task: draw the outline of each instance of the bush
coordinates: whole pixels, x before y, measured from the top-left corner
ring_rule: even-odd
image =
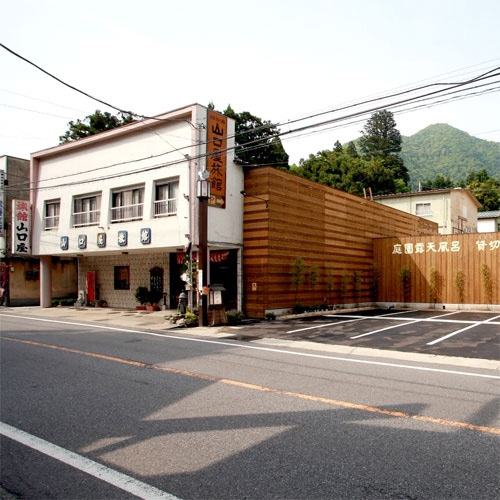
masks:
[[[306,308],[305,306],[299,303],[298,303],[293,306],[293,314],[301,314],[305,312]]]
[[[149,292],[147,288],[142,286],[139,286],[135,291],[135,297],[138,302],[142,305],[144,305],[149,302]]]
[[[265,316],[266,320],[270,321],[275,320],[276,316],[275,317],[275,313],[271,312],[269,312],[265,314]]]
[[[229,325],[235,325],[239,323],[243,320],[244,317],[242,312],[236,310],[232,310],[227,312],[227,320]]]

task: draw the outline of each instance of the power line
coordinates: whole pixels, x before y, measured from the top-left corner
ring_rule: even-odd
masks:
[[[20,191],[30,190],[51,189],[79,184],[85,184],[138,173],[142,172],[170,166],[185,162],[185,158],[169,162],[165,162],[137,170],[129,171],[118,174],[113,174],[75,182],[49,186],[41,186],[25,189],[20,189]],[[345,120],[362,115],[367,115],[373,111],[388,106],[380,106],[376,108],[372,108],[324,122],[319,125],[328,124]],[[124,164],[129,164],[175,152],[191,146],[186,146],[173,151],[169,151],[161,154],[114,164],[94,169],[91,171],[96,171]],[[244,151],[249,151],[270,146],[270,144],[253,144],[247,143]],[[278,134],[281,136],[295,132],[317,127],[318,124],[312,124],[295,130]],[[208,157],[216,153],[203,153],[191,158],[194,160]],[[418,96],[413,98],[398,102],[399,105],[413,101],[423,96]],[[81,175],[77,173],[43,180],[45,181],[78,175]],[[233,150],[240,146],[236,145],[226,149],[226,151]],[[260,138],[252,142],[261,142]],[[443,92],[449,89],[443,89]],[[425,97],[430,94],[424,94]],[[330,128],[335,128],[339,125],[332,127]],[[33,184],[28,182],[24,184]],[[461,89],[463,91],[468,89]],[[460,96],[464,98],[467,96]],[[429,107],[432,103],[427,105]]]
[[[253,129],[251,132],[261,129],[267,129],[271,126],[287,125],[348,109],[412,93],[421,90],[437,86],[447,86],[448,88],[401,100],[394,103],[388,103],[339,117],[308,125],[284,132],[280,132],[273,137],[282,137],[286,135],[296,134],[309,129],[323,127],[330,124],[356,117],[362,116],[380,109],[400,106],[413,101],[417,102],[425,97],[434,96],[451,89],[465,86],[500,74],[492,74],[500,67],[496,67],[464,82],[450,82],[446,83],[440,82],[432,83],[415,88],[368,100],[319,113],[312,114],[301,119],[289,120],[283,124],[267,125]],[[122,113],[147,119],[166,121],[180,121],[175,119],[166,119],[146,116],[123,110],[76,88],[66,83],[32,62],[0,43],[4,49],[35,67],[64,85],[90,98]],[[100,167],[94,170],[99,170],[122,164],[133,163],[176,152],[192,146],[190,145],[156,155],[111,165]],[[227,150],[238,148],[244,151],[265,147],[271,144],[251,144],[261,142],[262,138],[229,148]],[[249,132],[245,131],[228,137],[241,136]],[[209,156],[210,154],[200,155],[196,158]],[[134,172],[128,172],[119,175],[129,175]],[[189,120],[180,120],[186,122],[194,126]],[[201,141],[200,145],[207,144]],[[67,176],[60,176],[56,178],[62,178]],[[176,164],[171,162],[167,164]]]

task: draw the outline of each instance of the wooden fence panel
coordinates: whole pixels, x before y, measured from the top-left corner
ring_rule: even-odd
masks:
[[[382,302],[405,302],[403,294],[400,274],[403,266],[407,265],[411,274],[411,287],[410,296],[406,302],[417,303],[432,303],[431,290],[431,268],[437,275],[436,302],[452,304],[500,304],[500,298],[500,233],[476,233],[474,234],[464,234],[429,236],[374,239],[374,258],[381,270],[378,299]],[[485,283],[485,272],[489,275],[490,287]]]
[[[323,303],[325,299],[331,304],[372,301],[374,280],[373,238],[392,236],[407,236],[437,233],[437,225],[426,220],[344,192],[306,180],[291,174],[271,168],[261,168],[245,171],[245,178],[244,223],[244,299],[246,315],[254,317],[263,317],[266,309],[279,309],[290,308],[297,302],[307,305]],[[315,285],[305,280],[297,292],[292,285],[292,265],[297,257],[303,257],[308,272],[312,266],[317,266],[319,275]],[[358,296],[353,289],[352,277],[355,270],[362,279]],[[344,273],[348,276],[349,281],[344,297],[341,291]]]

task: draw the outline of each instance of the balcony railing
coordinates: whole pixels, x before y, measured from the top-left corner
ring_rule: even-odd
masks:
[[[168,216],[177,214],[177,201],[176,197],[171,199],[163,200],[159,200],[154,202],[154,213],[155,217]]]
[[[58,215],[56,216],[46,216],[44,219],[44,227],[46,230],[58,228],[59,224],[59,217]]]
[[[73,213],[73,227],[78,227],[96,225],[99,223],[100,215],[100,210],[94,210],[88,211],[83,212]]]
[[[142,219],[143,215],[143,203],[131,205],[126,206],[114,207],[111,208],[111,223],[122,222],[135,220]]]

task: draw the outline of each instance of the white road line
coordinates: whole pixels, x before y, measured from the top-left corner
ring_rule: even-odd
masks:
[[[484,321],[484,323],[492,322],[495,318],[496,319],[500,318],[500,315],[499,315],[497,316],[496,316]],[[495,323],[496,325],[496,322]]]
[[[426,319],[435,319],[440,318],[446,316],[457,314],[458,313],[462,311],[455,311],[451,312],[435,316]]]
[[[0,421],[0,434],[5,436],[29,447],[55,459],[73,467],[142,499],[149,500],[157,499],[174,500],[181,500],[175,496],[142,482],[137,480],[132,477],[109,468],[103,465],[63,448]]]
[[[381,366],[393,368],[401,368],[415,370],[467,376],[500,380],[500,376],[483,374],[479,373],[433,368],[367,360],[349,358],[300,352],[296,351],[272,348],[243,344],[235,342],[231,342],[178,336],[169,334],[161,334],[150,332],[135,330],[129,330],[99,325],[82,324],[79,326],[85,326],[89,328],[101,328],[130,333],[134,333],[161,338],[225,346],[235,348],[264,351],[267,352],[334,361]],[[4,315],[8,316],[37,321],[40,319],[30,317],[20,316],[16,316],[9,314]],[[73,325],[76,323],[56,321],[58,323],[63,323]],[[45,319],[44,321],[54,321]]]
[[[468,326],[459,330],[450,333],[444,336],[433,341],[427,343],[426,345],[433,345],[456,335],[462,332],[475,327],[479,325],[484,324],[484,322],[478,322],[476,323]]]
[[[417,322],[421,322],[423,320],[416,319],[418,320],[413,320],[403,324],[395,325],[388,327],[369,332],[361,334],[356,336],[350,337],[352,339],[356,339],[367,336],[372,335],[379,332],[387,330],[406,326]]]
[[[294,333],[313,329],[317,329],[325,327],[330,326],[346,323],[357,321],[361,321],[359,320],[364,319],[366,318],[356,318],[358,319],[353,319],[342,321],[320,325],[313,326],[295,330],[288,331],[285,333]]]
[[[379,315],[376,317],[385,317],[397,315],[410,313],[414,311],[398,311],[400,312],[396,312],[385,314]]]

